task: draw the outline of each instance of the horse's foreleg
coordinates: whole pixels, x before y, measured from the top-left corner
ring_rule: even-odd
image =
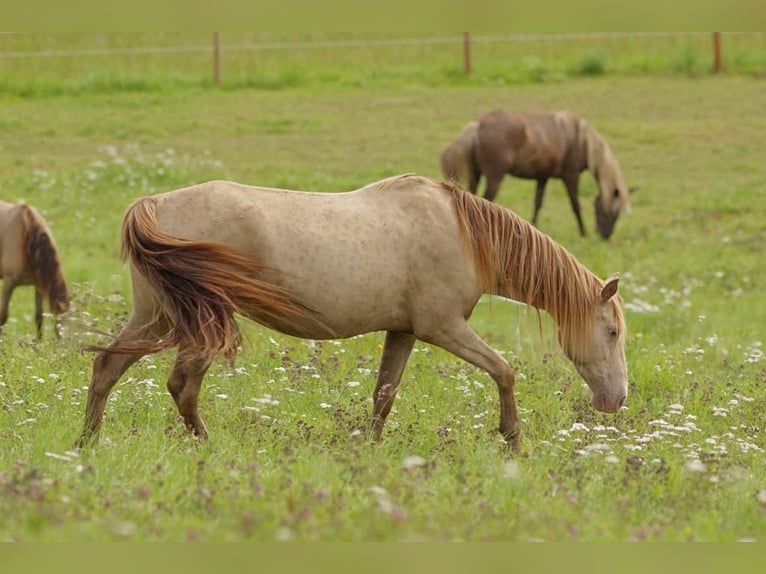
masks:
[[[36,335],[38,340],[41,340],[43,332],[42,330],[43,318],[43,294],[35,288],[35,313]]]
[[[380,440],[383,427],[397,393],[403,372],[414,345],[416,339],[414,335],[407,333],[387,331],[375,389],[373,395],[374,406],[371,427],[372,440],[376,442]]]
[[[532,219],[532,224],[536,226],[537,222],[538,214],[542,206],[543,202],[544,194],[547,182],[547,178],[537,180],[534,203],[534,207]]]
[[[515,377],[513,371],[507,361],[503,358],[476,335],[467,323],[463,321],[446,325],[442,325],[437,332],[418,337],[450,352],[472,364],[486,371],[496,383],[499,395],[500,411],[499,430],[516,455],[520,452],[519,427],[517,409],[514,394]]]
[[[194,435],[203,440],[208,438],[208,432],[198,410],[198,398],[204,376],[212,363],[212,359],[191,358],[185,353],[179,350],[174,367],[167,382],[167,388],[176,403],[179,413],[183,419],[186,426]]]
[[[493,201],[497,194],[499,190],[500,185],[505,174],[499,174],[487,173],[485,175],[486,183],[486,187],[484,195],[484,198],[489,201]]]
[[[578,224],[581,237],[582,236],[586,236],[586,231],[582,219],[578,197],[578,177],[573,178],[569,177],[564,180],[568,193],[572,209],[576,217]]]
[[[469,169],[468,176],[468,183],[470,192],[475,195],[477,192],[481,175],[481,173],[475,168]]]

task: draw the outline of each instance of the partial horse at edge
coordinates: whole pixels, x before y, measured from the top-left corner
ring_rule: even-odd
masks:
[[[33,207],[23,202],[14,204],[0,201],[0,277],[3,281],[2,298],[0,305],[0,331],[7,321],[9,304],[13,290],[18,286],[33,285],[35,289],[35,319],[37,338],[41,340],[43,329],[43,298],[47,297],[51,313],[56,317],[54,326],[56,337],[60,337],[60,315],[69,309],[70,301],[67,285],[63,274],[59,256],[50,228],[40,213]]]

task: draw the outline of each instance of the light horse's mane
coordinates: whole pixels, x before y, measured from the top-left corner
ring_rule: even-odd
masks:
[[[62,271],[59,256],[47,227],[34,210],[26,204],[22,204],[22,243],[24,247],[24,252],[36,290],[48,296],[50,308],[53,313],[63,313],[69,309],[70,301],[67,286]]]
[[[578,334],[590,331],[594,317],[593,309],[599,301],[600,291],[605,283],[582,265],[564,248],[508,209],[464,191],[451,183],[443,183],[452,193],[463,238],[473,254],[477,271],[485,292],[507,297],[548,312],[559,327],[562,346],[574,357],[578,357]],[[624,319],[618,303],[615,307],[615,318],[619,327],[624,331]]]

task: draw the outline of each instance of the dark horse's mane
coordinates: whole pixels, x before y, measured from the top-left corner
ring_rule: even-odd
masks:
[[[464,191],[452,183],[442,183],[452,193],[463,239],[473,254],[477,271],[485,292],[507,297],[548,312],[556,322],[561,332],[562,344],[573,353],[577,354],[577,334],[590,328],[593,318],[593,311],[604,283],[579,262],[567,250],[508,209]],[[624,319],[619,305],[615,305],[617,324],[624,328]]]
[[[24,252],[35,287],[38,291],[48,296],[51,311],[55,313],[63,313],[69,309],[70,300],[66,283],[64,279],[58,254],[48,231],[36,214],[27,204],[22,205],[23,237]]]

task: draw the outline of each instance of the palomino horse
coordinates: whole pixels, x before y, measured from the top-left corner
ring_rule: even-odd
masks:
[[[44,219],[36,209],[24,203],[11,204],[0,200],[0,276],[3,280],[2,299],[0,306],[0,330],[7,320],[10,297],[16,287],[22,285],[35,285],[35,319],[38,339],[42,337],[43,309],[43,296],[47,296],[51,312],[55,317],[55,336],[60,337],[59,315],[69,309],[69,297],[66,283],[62,271],[57,250],[50,230]]]
[[[134,302],[129,322],[108,347],[89,347],[100,352],[94,361],[80,446],[94,438],[99,430],[109,392],[129,366],[142,355],[178,346],[178,353],[167,386],[188,429],[202,439],[209,435],[198,410],[198,396],[204,375],[217,354],[233,357],[240,339],[234,313],[289,335],[315,339],[343,338],[374,331],[387,331],[373,399],[371,431],[373,440],[379,440],[416,339],[438,346],[486,371],[497,384],[500,406],[499,430],[517,453],[519,449],[519,424],[514,395],[514,373],[507,362],[476,335],[466,321],[483,292],[514,299],[548,312],[558,324],[560,345],[593,391],[593,407],[604,412],[616,412],[627,398],[628,382],[624,345],[625,329],[616,275],[603,282],[575,260],[569,252],[510,211],[447,184],[411,174],[390,178],[347,193],[316,193],[252,187],[219,180],[136,200],[126,212],[122,233],[122,253],[130,262]]]
[[[586,234],[581,215],[578,194],[579,174],[586,169],[593,174],[599,186],[599,192],[595,200],[597,230],[605,240],[610,237],[621,210],[629,210],[629,189],[625,186],[618,162],[604,138],[582,118],[565,110],[545,115],[533,115],[496,110],[466,124],[456,139],[444,150],[441,159],[444,178],[467,182],[469,191],[476,194],[481,176],[486,178],[485,198],[493,201],[506,174],[537,181],[532,222],[536,225],[539,211],[542,205],[546,183],[549,178],[561,178],[565,184],[581,235]]]

